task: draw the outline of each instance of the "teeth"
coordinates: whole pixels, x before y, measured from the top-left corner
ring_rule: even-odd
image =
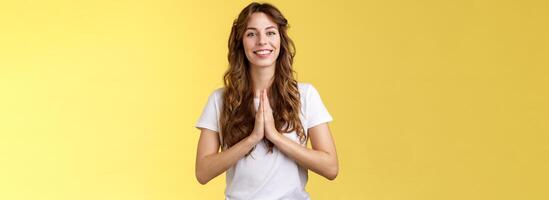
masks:
[[[255,51],[254,53],[262,55],[265,55],[271,53],[271,50],[262,50],[260,51]]]

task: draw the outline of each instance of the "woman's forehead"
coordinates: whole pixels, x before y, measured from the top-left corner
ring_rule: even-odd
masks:
[[[273,28],[277,29],[277,25],[267,14],[260,12],[255,12],[257,13],[253,13],[250,17],[247,24],[247,29],[252,29],[261,30]]]

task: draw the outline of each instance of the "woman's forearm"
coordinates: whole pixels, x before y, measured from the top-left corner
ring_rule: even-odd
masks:
[[[335,179],[338,173],[338,165],[337,156],[324,151],[316,150],[305,147],[286,137],[281,134],[276,134],[280,135],[271,140],[275,144],[278,149],[286,155],[294,160],[301,166],[311,170],[320,175],[330,180]]]
[[[196,174],[198,180],[200,184],[205,184],[222,173],[235,164],[238,160],[244,156],[254,147],[258,140],[252,136],[248,136],[228,149],[224,151],[214,154],[204,156],[200,158],[196,168],[197,169]]]

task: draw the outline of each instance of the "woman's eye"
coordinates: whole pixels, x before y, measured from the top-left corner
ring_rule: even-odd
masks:
[[[273,32],[268,32],[267,35],[275,35],[277,33]]]
[[[245,36],[250,37],[255,35],[255,34],[251,32],[249,33]]]

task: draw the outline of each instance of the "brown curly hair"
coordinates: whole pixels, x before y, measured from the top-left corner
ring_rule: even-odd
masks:
[[[238,17],[233,23],[228,43],[228,47],[229,51],[228,55],[229,67],[224,76],[224,83],[223,104],[220,119],[222,143],[222,150],[227,149],[251,134],[254,127],[255,115],[253,87],[250,72],[250,64],[246,57],[243,44],[243,38],[249,18],[253,13],[260,12],[264,13],[270,17],[278,26],[281,39],[280,50],[276,63],[274,78],[273,82],[268,91],[268,97],[272,107],[275,126],[278,132],[285,133],[296,131],[299,139],[302,144],[307,140],[300,119],[300,96],[298,88],[298,83],[294,77],[295,71],[292,69],[293,59],[295,55],[295,47],[293,42],[287,35],[288,24],[287,20],[277,8],[270,4],[266,3],[261,4],[254,2],[245,7],[240,13]],[[271,153],[274,145],[268,140],[263,139]]]

